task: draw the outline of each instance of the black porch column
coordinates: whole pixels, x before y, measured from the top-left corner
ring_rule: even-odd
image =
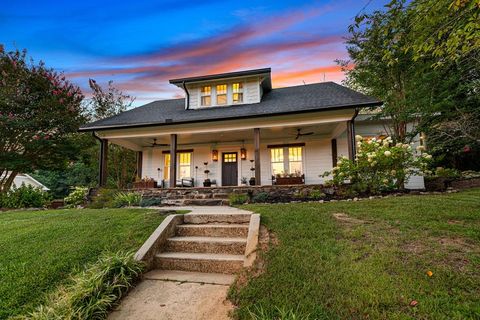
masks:
[[[136,155],[137,164],[136,169],[136,175],[140,180],[142,177],[142,167],[143,157],[143,153],[142,151],[138,151]]]
[[[108,140],[106,139],[101,139],[100,152],[99,174],[99,186],[101,187],[105,187],[107,183],[107,177],[108,179],[107,172],[108,152]]]
[[[350,120],[348,121],[347,122],[347,126],[346,133],[347,137],[348,155],[349,159],[353,161],[355,156],[355,144],[354,127],[354,122]]]
[[[254,128],[254,150],[255,170],[255,184],[257,185],[261,185],[260,156],[260,129],[258,128]]]
[[[177,135],[175,134],[171,134],[170,139],[170,175],[169,187],[173,189],[176,185],[176,178],[177,158]]]

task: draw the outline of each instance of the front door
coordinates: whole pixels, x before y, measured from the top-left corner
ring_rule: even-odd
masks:
[[[222,158],[222,186],[236,186],[238,182],[238,178],[237,153],[235,152],[229,152],[227,153],[223,153]]]

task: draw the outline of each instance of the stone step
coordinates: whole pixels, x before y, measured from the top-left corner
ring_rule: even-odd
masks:
[[[243,255],[245,252],[247,239],[238,238],[216,237],[202,237],[194,236],[192,237],[175,237],[167,239],[166,248],[164,249],[168,252],[178,252],[201,253],[219,253],[226,254]]]
[[[250,220],[251,214],[237,213],[216,213],[212,214],[196,213],[189,214],[184,214],[184,224],[196,224],[219,223],[232,223],[236,224],[243,223],[248,223]]]
[[[184,282],[197,283],[207,284],[230,285],[235,281],[235,275],[216,273],[206,273],[186,271],[172,270],[166,270],[156,269],[146,273],[143,277],[144,279],[153,280],[163,280]]]
[[[166,252],[164,252],[155,255],[155,266],[160,269],[169,270],[192,271],[210,273],[215,273],[232,274],[241,270],[244,262],[244,255],[201,253]]]
[[[242,237],[246,238],[248,234],[248,224],[183,224],[177,226],[176,233],[177,236],[197,236],[220,237]]]

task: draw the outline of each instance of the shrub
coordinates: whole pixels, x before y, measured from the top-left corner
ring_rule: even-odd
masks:
[[[438,166],[435,170],[434,175],[436,177],[453,178],[457,178],[461,176],[461,172],[455,169],[439,167]]]
[[[319,200],[327,196],[326,195],[326,194],[319,190],[313,190],[309,192],[308,197],[310,199],[315,200]]]
[[[111,189],[105,189],[103,188],[98,190],[97,196],[94,197],[88,207],[94,209],[99,209],[104,208],[113,207],[113,199],[116,194],[119,190]]]
[[[268,202],[269,198],[269,194],[265,192],[260,192],[258,193],[252,197],[252,202],[257,203],[263,203]]]
[[[116,252],[118,253],[103,254],[96,263],[90,265],[83,271],[71,277],[70,281],[65,285],[57,289],[47,300],[45,304],[37,308],[37,310],[22,318],[27,319],[103,319],[107,317],[108,311],[127,291],[133,284],[143,269],[143,264],[133,259],[133,253]]]
[[[141,194],[140,194],[136,192],[119,192],[115,194],[115,195],[112,202],[113,206],[119,208],[117,207],[133,206],[137,206],[140,204],[141,198]]]
[[[245,204],[249,199],[248,195],[244,194],[230,194],[229,197],[229,201],[230,205],[238,205]]]
[[[145,199],[142,198],[141,202],[140,200],[140,206],[143,207],[158,206],[162,205],[162,199],[160,198],[149,198]]]
[[[20,188],[14,187],[6,193],[0,195],[0,207],[5,208],[29,208],[33,207],[38,208],[42,207],[46,205],[50,199],[49,195],[40,188],[34,188],[33,186],[29,185],[22,184]]]
[[[75,187],[75,189],[66,197],[64,199],[65,204],[70,207],[76,207],[76,206],[84,204],[85,202],[88,191],[88,187]]]
[[[416,157],[411,145],[399,143],[393,145],[392,138],[364,140],[363,137],[356,135],[357,147],[357,154],[354,162],[345,157],[341,158],[331,172],[324,172],[323,177],[333,175],[332,183],[338,186],[349,182],[354,191],[361,192],[365,192],[374,194],[384,191],[402,188],[405,181],[413,174],[430,173],[426,168],[432,157],[426,153],[422,153],[423,147],[419,146],[417,149],[419,153]]]

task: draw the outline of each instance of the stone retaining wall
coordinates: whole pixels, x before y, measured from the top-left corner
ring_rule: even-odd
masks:
[[[144,199],[155,198],[162,199],[162,204],[167,205],[228,205],[228,199],[231,194],[244,195],[248,196],[250,200],[261,199],[265,202],[284,202],[312,200],[329,199],[336,197],[336,192],[333,188],[320,185],[283,185],[281,186],[244,186],[222,187],[213,187],[161,189],[144,189],[138,190]]]
[[[480,187],[480,178],[472,178],[454,179],[450,178],[438,177],[439,178],[427,179],[425,180],[425,184],[426,190],[431,191],[444,191],[449,188],[458,189],[464,189],[476,187]]]

